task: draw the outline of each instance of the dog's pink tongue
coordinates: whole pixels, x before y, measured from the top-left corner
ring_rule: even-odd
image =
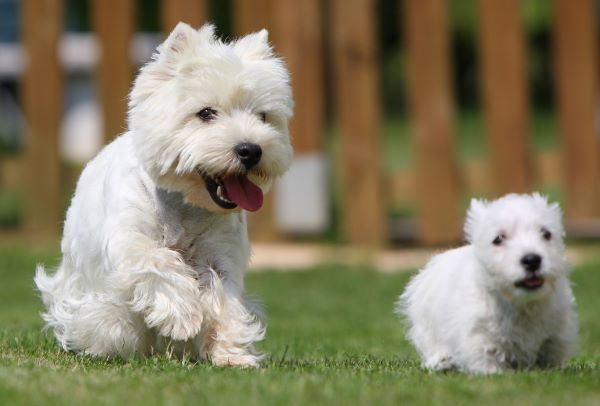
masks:
[[[245,210],[253,212],[258,210],[262,207],[263,201],[263,193],[259,186],[254,184],[244,176],[234,177],[235,176],[230,176],[223,179],[224,185],[228,199],[232,201]]]

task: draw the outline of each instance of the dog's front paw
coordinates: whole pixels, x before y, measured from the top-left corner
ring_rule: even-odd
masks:
[[[179,304],[173,301],[167,300],[159,300],[151,307],[145,317],[146,324],[151,327],[155,327],[160,335],[179,341],[186,341],[194,337],[199,334],[202,326],[203,319],[203,315],[199,306],[195,306],[188,304]]]
[[[249,354],[235,355],[228,354],[224,355],[217,355],[213,354],[211,358],[212,363],[216,366],[224,367],[225,366],[231,366],[245,368],[257,368],[260,366],[261,356]]]
[[[486,375],[499,374],[504,372],[508,369],[508,365],[506,361],[506,355],[495,346],[486,346],[481,354],[475,358],[464,368],[467,372]]]

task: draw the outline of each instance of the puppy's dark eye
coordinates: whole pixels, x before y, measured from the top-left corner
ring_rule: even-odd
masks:
[[[199,111],[196,115],[204,122],[209,122],[213,120],[217,117],[217,111],[214,109],[210,107],[206,107]]]
[[[544,228],[542,228],[541,232],[544,240],[549,241],[552,239],[552,234],[548,229]]]
[[[492,242],[492,244],[497,245],[495,246],[500,246],[506,238],[507,237],[503,234],[500,234],[496,236]]]
[[[266,118],[267,118],[266,112],[260,112],[259,115],[259,117],[263,123],[266,122]]]

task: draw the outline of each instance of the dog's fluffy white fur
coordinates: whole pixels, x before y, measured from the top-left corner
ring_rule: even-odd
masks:
[[[293,105],[288,72],[282,60],[273,55],[265,30],[226,44],[214,37],[213,26],[206,25],[197,31],[181,22],[140,72],[131,91],[128,131],[102,150],[84,169],[67,214],[62,242],[62,261],[52,277],[39,265],[35,280],[47,310],[43,316],[63,349],[100,357],[130,357],[164,351],[177,355],[210,360],[217,365],[257,366],[261,357],[253,345],[264,337],[265,328],[255,313],[257,309],[245,299],[243,273],[250,258],[245,214],[223,190],[226,179],[236,179],[238,195],[254,185],[247,205],[256,210],[262,202],[262,192],[257,192],[256,185],[266,192],[274,179],[283,174],[291,162],[292,150],[287,127]],[[247,168],[235,148],[242,143],[258,145],[263,150],[258,162]]]
[[[559,204],[549,204],[546,198],[539,195],[516,195],[512,194],[491,202],[472,200],[464,230],[469,244],[435,256],[410,282],[397,303],[396,312],[407,319],[409,326],[408,337],[421,356],[424,367],[434,370],[454,369],[474,373],[497,373],[513,368],[550,367],[562,365],[574,352],[577,335],[577,318],[574,309],[574,300],[568,279],[569,268],[565,258],[564,235]]]

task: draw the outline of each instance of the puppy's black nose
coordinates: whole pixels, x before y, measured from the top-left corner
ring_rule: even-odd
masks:
[[[526,255],[522,257],[520,263],[521,261],[522,266],[528,271],[534,272],[535,271],[539,269],[541,264],[542,260],[541,256],[536,254],[526,254]]]
[[[234,149],[240,160],[246,169],[250,169],[256,165],[260,161],[262,154],[262,150],[260,146],[253,143],[248,143],[247,142],[236,145]]]

